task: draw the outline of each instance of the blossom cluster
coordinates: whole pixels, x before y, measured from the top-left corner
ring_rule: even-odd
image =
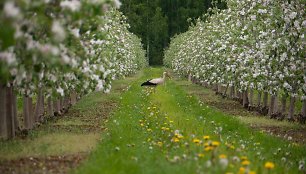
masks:
[[[75,0],[69,1],[65,0],[61,2],[40,0],[36,1],[28,0],[16,1],[8,0],[3,2],[3,9],[0,9],[0,13],[1,25],[5,26],[0,28],[0,84],[13,84],[21,94],[29,95],[36,94],[37,88],[44,87],[46,96],[60,96],[69,95],[69,92],[74,91],[85,94],[94,90],[101,90],[105,92],[109,92],[111,88],[111,83],[114,79],[123,77],[134,73],[139,69],[146,66],[145,53],[142,47],[140,39],[136,36],[128,31],[128,25],[124,16],[112,6],[119,7],[121,2],[117,1],[97,1]]]
[[[268,92],[272,95],[279,93],[286,96],[298,96],[304,101],[306,93],[305,58],[305,40],[304,36],[305,32],[306,24],[303,1],[299,0],[293,1],[249,0],[227,0],[227,9],[222,10],[215,8],[210,9],[209,14],[205,15],[204,20],[198,20],[188,31],[177,36],[171,40],[171,44],[165,53],[165,64],[173,69],[182,75],[192,75],[193,77],[209,84],[219,84],[233,86],[242,91],[249,88],[255,90]]]

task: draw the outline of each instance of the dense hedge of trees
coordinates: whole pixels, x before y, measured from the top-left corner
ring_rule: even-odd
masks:
[[[166,52],[165,64],[171,67],[180,74],[192,77],[201,83],[207,85],[214,85],[216,90],[224,95],[229,91],[229,98],[237,97],[242,99],[244,107],[261,106],[261,110],[266,110],[269,115],[293,120],[297,103],[303,105],[298,109],[301,109],[301,117],[305,122],[306,114],[306,94],[305,41],[304,37],[305,33],[306,24],[304,8],[304,4],[302,0],[291,1],[245,0],[240,1],[236,0],[227,0],[228,9],[222,10],[216,8],[210,9],[210,14],[203,20],[199,19],[195,26],[191,27],[188,31],[172,39],[170,47]],[[258,103],[254,103],[254,96],[256,92]],[[289,110],[287,115],[286,113],[287,105],[289,99]],[[279,99],[282,107],[278,107]],[[267,99],[270,94],[270,100]]]
[[[160,66],[163,62],[163,51],[165,47],[167,47],[171,37],[177,34],[187,31],[189,24],[193,22],[205,12],[206,12],[208,8],[212,6],[212,0],[144,0],[122,0],[122,5],[120,9],[128,18],[128,22],[131,26],[130,30],[142,39],[145,49],[147,49],[147,53],[149,58],[150,64],[154,65],[159,64]],[[227,6],[220,1],[217,3],[220,8],[224,8]]]

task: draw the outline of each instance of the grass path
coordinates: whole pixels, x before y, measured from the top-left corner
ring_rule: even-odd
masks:
[[[128,91],[123,94],[120,100],[120,105],[110,118],[102,124],[106,129],[102,135],[101,140],[96,149],[85,163],[73,172],[78,173],[153,173],[224,173],[228,172],[233,173],[303,173],[304,171],[299,170],[299,162],[305,162],[306,152],[306,146],[295,144],[251,129],[237,118],[226,115],[221,112],[209,107],[205,105],[194,96],[190,95],[178,85],[172,81],[167,82],[165,86],[158,87],[155,93],[149,89],[140,87],[141,82],[151,77],[159,77],[163,70],[159,68],[151,68],[144,71],[143,77],[133,82]]]

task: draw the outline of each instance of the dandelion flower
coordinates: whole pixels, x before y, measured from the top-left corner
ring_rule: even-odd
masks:
[[[204,141],[205,140],[209,140],[210,138],[210,136],[203,136]]]
[[[227,158],[227,156],[223,154],[220,154],[222,155],[219,155],[219,158],[223,159],[221,158]]]
[[[247,160],[247,157],[246,156],[242,156],[241,158],[242,162],[243,160]]]
[[[216,141],[213,141],[212,144],[212,146],[217,147],[220,145],[220,142]]]
[[[250,163],[250,161],[246,160],[244,160],[240,163],[244,166],[248,166]]]
[[[209,151],[213,150],[213,147],[209,146],[204,148],[205,151]]]
[[[275,166],[273,162],[266,162],[265,164],[265,168],[269,169],[273,169]]]
[[[177,137],[173,137],[175,138],[172,138],[172,142],[179,142],[180,141]]]
[[[194,141],[193,142],[197,144],[200,143],[200,140],[196,138],[192,140]]]
[[[196,155],[201,158],[205,156],[204,155],[203,153],[200,153]]]
[[[161,142],[157,142],[157,145],[160,147],[162,147],[163,143]]]
[[[244,167],[240,167],[239,170],[239,172],[237,173],[241,174],[245,174],[246,169]]]

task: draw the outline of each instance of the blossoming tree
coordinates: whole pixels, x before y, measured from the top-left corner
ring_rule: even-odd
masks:
[[[106,2],[97,0],[47,1],[42,0],[34,1],[8,1],[0,2],[0,13],[1,25],[5,26],[0,28],[0,136],[5,138],[14,136],[16,129],[20,127],[18,123],[16,105],[17,95],[23,96],[23,105],[24,129],[30,129],[44,118],[45,112],[45,103],[47,103],[47,115],[51,116],[65,112],[70,105],[76,103],[76,98],[95,90],[110,91],[112,81],[134,73],[139,69],[147,65],[144,52],[139,38],[129,32],[125,17],[113,8],[120,5],[119,0]],[[33,105],[33,96],[35,96],[35,111]]]

